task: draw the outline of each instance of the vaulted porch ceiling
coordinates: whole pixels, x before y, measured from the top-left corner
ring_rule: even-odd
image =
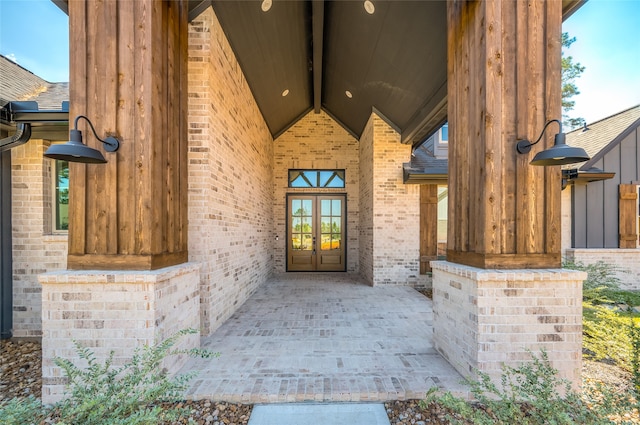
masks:
[[[446,3],[442,1],[404,1],[386,2],[373,0],[366,10],[364,1],[273,1],[270,9],[264,12],[261,1],[235,2],[213,0],[212,6],[239,61],[272,134],[276,137],[310,110],[324,110],[356,137],[360,136],[374,108],[397,128],[408,142],[425,136],[419,132],[426,126],[428,131],[446,120]]]
[[[398,130],[404,143],[419,144],[447,119],[447,88],[446,1],[388,1],[262,0],[240,1],[218,0],[189,0],[189,16],[191,21],[208,7],[212,6],[235,53],[265,120],[273,136],[277,137],[308,112],[324,110],[354,136],[359,138],[372,111],[376,111]],[[585,0],[562,0],[564,20],[581,6]],[[66,11],[67,0],[52,0]]]

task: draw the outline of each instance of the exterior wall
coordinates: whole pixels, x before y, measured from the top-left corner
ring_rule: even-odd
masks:
[[[61,369],[54,365],[54,357],[67,358],[77,365],[83,364],[74,347],[73,340],[83,347],[90,347],[99,361],[104,361],[114,351],[114,366],[121,365],[130,358],[135,348],[142,345],[151,345],[187,328],[200,329],[199,265],[186,263],[180,265],[152,271],[63,271],[40,275],[39,280],[42,285],[43,315],[42,355],[43,369],[43,382],[42,397],[44,403],[52,403],[62,398],[65,382]],[[199,334],[190,334],[181,339],[174,348],[181,349],[200,347]],[[171,373],[176,373],[188,358],[184,356],[172,356],[162,365]]]
[[[369,121],[362,134],[360,140],[359,148],[360,166],[360,223],[359,242],[360,274],[364,281],[372,285],[374,284],[374,254],[373,250],[374,240],[374,229],[373,225],[374,219],[374,166],[373,162],[374,154],[374,138],[372,121],[373,115]]]
[[[273,268],[273,204],[272,169],[273,147],[272,138],[213,10],[209,8],[189,26],[189,235],[189,260],[201,264],[201,309],[203,333],[208,334],[214,331],[269,277]]]
[[[364,266],[362,275],[370,284],[395,284],[417,286],[427,286],[427,275],[419,275],[419,223],[419,185],[407,185],[403,183],[402,164],[410,158],[411,146],[400,143],[400,135],[381,118],[373,113],[360,140],[360,160],[362,188],[361,218],[361,249],[364,248],[360,258]],[[370,267],[372,274],[367,274]]]
[[[67,234],[52,234],[52,174],[53,162],[42,155],[50,143],[42,140],[32,139],[27,143],[12,149],[12,202],[13,248],[13,336],[18,337],[40,337],[42,333],[42,316],[41,286],[38,282],[38,274],[58,270],[66,269],[67,241]]]
[[[571,204],[573,185],[568,185],[561,193],[561,253],[565,258],[567,250],[571,248],[572,238],[572,209]]]
[[[486,270],[443,261],[431,262],[433,270],[434,343],[439,352],[465,377],[476,378],[476,370],[488,373],[498,384],[502,365],[516,366],[529,359],[528,349],[537,354],[545,348],[554,367],[558,369],[561,377],[566,378],[576,386],[580,385],[582,350],[582,283],[587,273],[565,270]]]
[[[640,182],[640,129],[636,128],[608,152],[598,161],[592,165],[607,172],[616,172],[615,176],[608,180],[574,185],[572,197],[573,221],[573,248],[619,248],[619,236],[618,185]]]
[[[274,248],[275,272],[286,272],[286,227],[287,223],[286,210],[286,193],[347,193],[347,272],[357,273],[359,269],[359,245],[358,241],[360,200],[359,195],[360,182],[358,141],[323,111],[316,115],[313,110],[274,141],[274,196],[273,213],[275,224],[275,235],[279,236]],[[288,169],[345,169],[345,189],[323,188],[314,189],[306,188],[288,188],[288,173]]]
[[[632,290],[640,290],[640,249],[619,249],[569,249],[566,254],[567,258],[580,262],[586,265],[593,264],[602,261],[614,268],[616,277],[620,278],[621,287]]]

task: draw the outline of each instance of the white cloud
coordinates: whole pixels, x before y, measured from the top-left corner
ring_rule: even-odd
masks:
[[[11,53],[6,55],[6,58],[14,62],[14,63],[18,63],[18,61],[14,53]]]

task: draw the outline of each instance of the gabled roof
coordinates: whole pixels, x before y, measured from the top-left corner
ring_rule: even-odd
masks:
[[[7,103],[17,101],[34,101],[38,102],[39,109],[56,110],[62,110],[62,101],[68,101],[69,97],[69,86],[68,82],[56,83],[50,83],[2,55],[0,55],[0,74],[2,77],[0,80],[0,107],[4,107]]]
[[[318,0],[273,1],[269,0],[188,0],[189,19],[193,20],[208,7],[212,6],[238,60],[260,110],[274,138],[281,134],[311,110],[323,110],[353,135],[359,138],[372,111],[376,109],[386,116],[400,132],[402,142],[414,145],[421,143],[447,120],[447,91],[446,0],[350,1]],[[567,18],[584,4],[585,0],[561,0],[563,19]],[[69,0],[51,0],[67,13]]]
[[[403,164],[403,182],[409,184],[446,184],[448,179],[448,158],[445,156],[437,156],[435,152],[435,138],[433,134],[428,140],[413,150],[411,157],[411,161]]]
[[[640,105],[638,105],[608,117],[587,125],[586,127],[574,130],[566,134],[566,143],[569,145],[583,148],[592,159],[577,166],[581,170],[588,170],[606,154],[610,150],[619,143],[632,131],[640,125]],[[576,167],[573,163],[572,168]]]
[[[20,130],[15,126],[19,123],[30,123],[30,138],[43,138],[51,140],[66,140],[68,136],[68,110],[69,86],[68,82],[58,83],[50,83],[0,54],[0,115],[0,129],[5,130],[11,134]]]

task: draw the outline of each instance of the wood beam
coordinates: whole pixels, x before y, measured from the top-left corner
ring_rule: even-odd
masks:
[[[313,65],[313,80],[314,112],[317,113],[321,112],[322,78],[323,48],[324,30],[324,0],[312,0],[312,23]]]
[[[116,153],[106,154],[107,164],[102,165],[71,163],[70,168],[70,210],[68,269],[127,269],[148,270],[186,262],[187,255],[187,25],[188,13],[185,1],[170,1],[138,0],[130,2],[110,1],[99,2],[77,1],[69,3],[71,64],[70,69],[70,117],[85,115],[91,119],[99,135],[116,135],[122,143]],[[104,148],[85,130],[85,144],[100,150]]]
[[[561,39],[562,3],[555,1],[506,2],[500,1],[472,2],[457,0],[447,3],[448,37],[449,191],[448,244],[447,260],[483,268],[551,268],[560,266],[560,167],[536,167],[528,164],[535,154],[553,145],[553,132],[547,132],[545,138],[528,154],[518,154],[515,148],[516,140],[537,138],[547,120],[561,118]]]

